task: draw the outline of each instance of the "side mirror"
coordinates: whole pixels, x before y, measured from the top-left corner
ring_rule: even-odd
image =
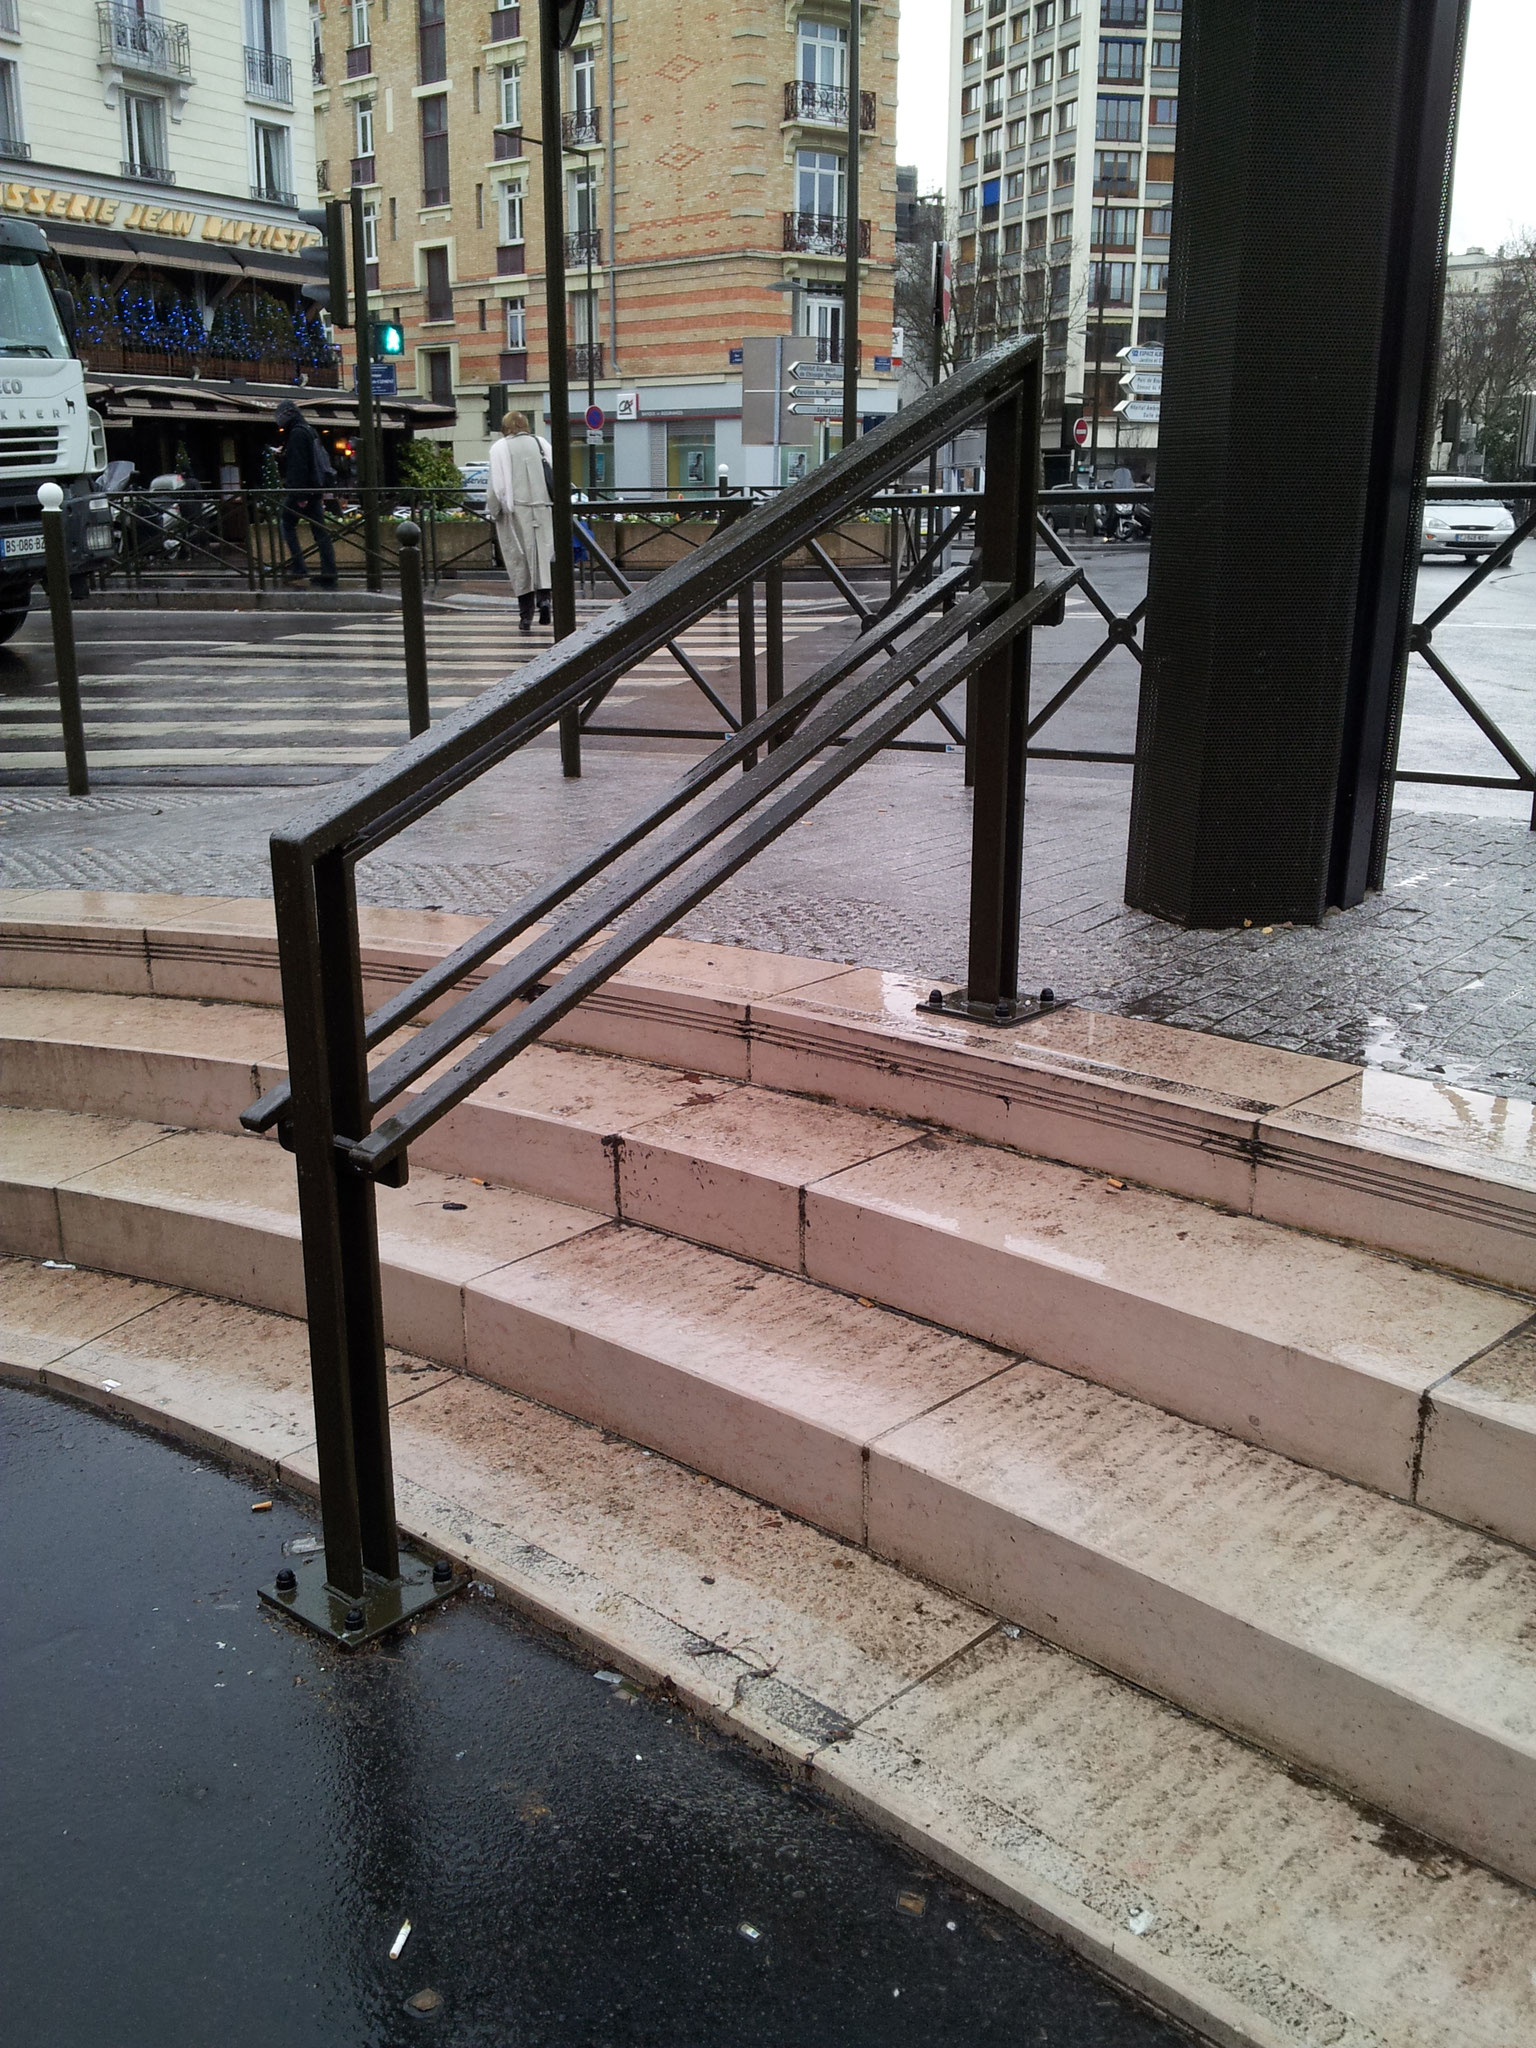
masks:
[[[74,294],[63,290],[55,290],[53,294],[54,302],[67,336],[72,342],[77,324],[77,309]]]

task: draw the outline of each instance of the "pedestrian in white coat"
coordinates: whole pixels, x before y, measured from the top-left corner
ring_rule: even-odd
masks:
[[[552,509],[543,452],[525,413],[509,412],[502,421],[503,433],[490,450],[485,512],[495,523],[503,560],[519,606],[521,631],[531,631],[536,604],[540,623],[550,623],[553,543]]]

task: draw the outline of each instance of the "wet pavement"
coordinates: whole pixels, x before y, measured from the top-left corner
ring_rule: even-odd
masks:
[[[277,1568],[282,1543],[314,1533],[310,1508],[140,1432],[39,1394],[0,1386],[4,1610],[0,1647],[8,1679],[3,1745],[4,1887],[0,1998],[8,2039],[62,2048],[218,2043],[222,2048],[371,2048],[434,2039],[466,2048],[985,2048],[1169,2048],[1183,2039],[1036,1936],[666,1702],[613,1683],[501,1605],[464,1597],[384,1647],[345,1658],[258,1609],[254,1587]],[[407,1918],[412,1929],[397,1960],[389,1952]]]

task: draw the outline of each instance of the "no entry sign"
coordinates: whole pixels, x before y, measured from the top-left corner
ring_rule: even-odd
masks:
[[[1073,433],[1073,440],[1078,447],[1086,446],[1091,436],[1091,425],[1089,419],[1085,417],[1080,417],[1074,422]]]

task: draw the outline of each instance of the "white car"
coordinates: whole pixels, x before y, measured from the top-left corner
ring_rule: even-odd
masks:
[[[484,512],[489,469],[489,463],[484,461],[458,465],[465,486],[464,495],[467,508],[484,516]]]
[[[1427,501],[1421,537],[1421,553],[1444,552],[1460,554],[1468,561],[1489,553],[1513,533],[1515,521],[1505,504],[1493,500],[1459,502],[1431,496]]]

